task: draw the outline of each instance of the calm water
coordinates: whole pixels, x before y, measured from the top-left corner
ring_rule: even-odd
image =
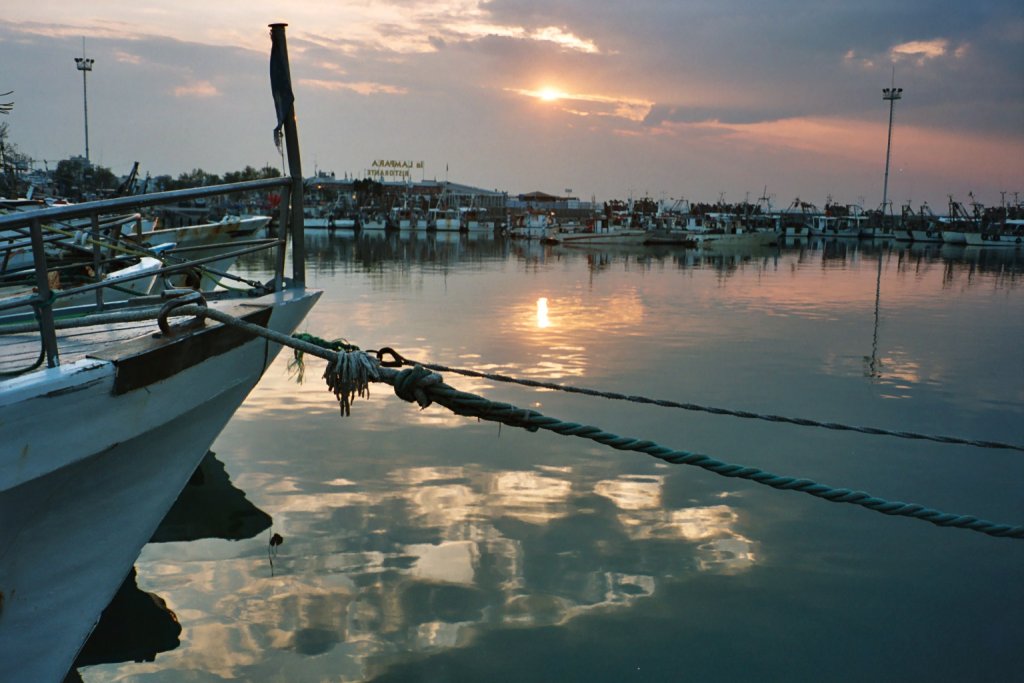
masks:
[[[421,411],[381,384],[344,419],[320,379],[322,361],[309,360],[305,384],[295,384],[283,353],[214,445],[218,464],[254,508],[239,512],[237,490],[226,506],[189,504],[184,512],[218,529],[177,518],[137,561],[137,586],[162,598],[181,622],[180,644],[149,661],[83,667],[84,681],[447,681],[798,680],[1003,681],[1024,679],[1024,543],[877,513],[740,481],[571,438],[455,417],[436,405]],[[390,345],[409,358],[658,398],[859,425],[1024,443],[1024,254],[832,242],[713,257],[680,250],[575,251],[488,239],[312,235],[308,240],[309,283],[326,291],[305,329],[323,337],[344,337],[366,349]],[[574,421],[751,466],[1005,523],[1024,524],[1023,454],[812,429],[570,395],[445,374],[446,381],[462,389]],[[263,278],[268,265],[250,259],[239,270]]]

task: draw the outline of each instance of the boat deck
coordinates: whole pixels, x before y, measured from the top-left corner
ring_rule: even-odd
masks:
[[[61,364],[74,362],[88,357],[112,360],[137,353],[142,346],[151,346],[166,343],[167,337],[160,333],[155,314],[150,320],[115,322],[56,330]],[[0,324],[0,374],[0,384],[13,374],[31,367],[39,359],[42,347],[39,333],[35,331],[4,333],[5,324]],[[238,317],[243,317],[257,310],[263,309],[268,305],[259,298],[231,299],[226,298],[206,302],[209,306]],[[190,320],[189,316],[170,316],[167,320],[172,326]],[[207,320],[204,326],[211,327],[221,324]],[[119,308],[118,312],[132,312],[133,308]],[[58,325],[66,318],[58,317]]]

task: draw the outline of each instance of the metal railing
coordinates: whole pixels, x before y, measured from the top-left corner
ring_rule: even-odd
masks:
[[[34,293],[0,299],[0,312],[31,305],[39,326],[42,347],[49,367],[59,366],[59,355],[54,322],[53,303],[59,299],[95,290],[97,308],[104,309],[103,289],[122,286],[134,280],[156,276],[161,277],[203,267],[219,260],[276,248],[273,282],[260,285],[267,291],[277,291],[289,285],[304,286],[305,276],[304,251],[293,248],[291,278],[285,278],[285,254],[289,233],[294,244],[302,244],[302,220],[294,220],[290,212],[301,208],[301,193],[293,198],[292,191],[297,185],[291,177],[273,178],[129,196],[15,212],[0,216],[0,235],[8,235],[7,245],[0,245],[0,263],[7,264],[12,251],[32,246],[32,265],[21,272],[34,281]],[[178,255],[192,250],[188,247],[175,251],[174,255],[162,254],[143,245],[147,233],[136,233],[132,241],[121,242],[121,224],[142,216],[109,218],[114,214],[137,211],[144,208],[231,194],[277,189],[281,195],[277,219],[278,237],[240,240],[215,255],[191,259]],[[78,253],[82,264],[93,266],[92,282],[55,291],[50,285],[50,273],[61,268],[51,268],[46,248],[69,249]],[[103,281],[104,266],[112,262],[115,250],[127,257],[149,256],[160,259],[163,265],[158,269],[118,277],[111,281]],[[239,277],[214,271],[214,275],[253,284]],[[105,259],[102,252],[105,247],[112,253]],[[86,262],[86,254],[91,251],[91,260]]]

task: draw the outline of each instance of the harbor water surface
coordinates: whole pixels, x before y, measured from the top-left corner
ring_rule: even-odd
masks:
[[[163,599],[181,624],[180,643],[147,661],[97,664],[78,670],[84,681],[435,681],[812,680],[1006,681],[1024,678],[1024,542],[883,514],[606,447],[591,441],[497,425],[403,402],[385,385],[374,385],[345,418],[321,380],[323,361],[307,358],[301,385],[283,352],[213,446],[231,483],[272,520],[247,536],[233,517],[220,537],[186,541],[173,534],[147,546],[136,563],[138,587]],[[793,244],[754,253],[611,247],[579,250],[465,235],[315,233],[307,236],[308,284],[326,292],[306,322],[307,332],[377,350],[388,345],[409,359],[693,404],[901,431],[1024,444],[1024,252],[850,241]],[[1023,453],[814,428],[570,394],[442,373],[453,387],[570,421],[747,466],[1008,524],[1024,524]],[[244,257],[237,270],[249,279],[269,278],[270,264]]]

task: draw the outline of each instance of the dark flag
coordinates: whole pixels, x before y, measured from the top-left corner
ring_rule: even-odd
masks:
[[[277,125],[274,130],[274,137],[275,143],[280,149],[281,143],[282,130],[287,117],[293,115],[294,96],[291,88],[289,68],[286,49],[282,44],[283,34],[280,41],[275,33],[271,31],[272,45],[270,60],[270,79],[277,117]]]

